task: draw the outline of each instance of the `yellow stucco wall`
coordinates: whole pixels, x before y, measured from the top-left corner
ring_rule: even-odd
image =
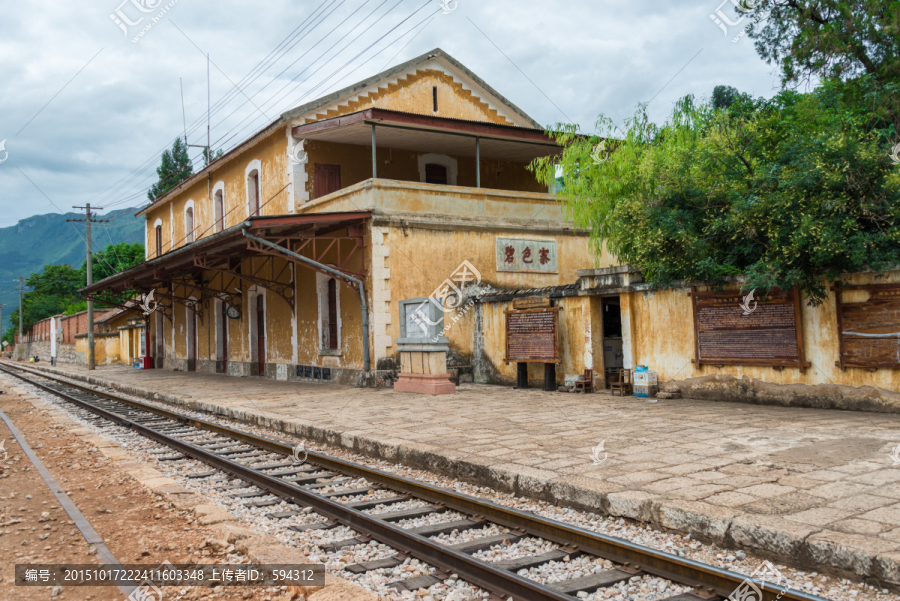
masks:
[[[390,268],[390,310],[392,317],[388,334],[395,338],[400,336],[399,300],[428,296],[446,279],[452,275],[464,260],[468,260],[481,275],[481,283],[499,291],[555,286],[573,283],[577,279],[576,272],[590,258],[587,235],[569,234],[534,234],[498,229],[428,229],[421,227],[388,227],[384,241],[389,253],[385,264]],[[559,267],[559,273],[505,272],[497,270],[496,246],[498,237],[556,241]],[[472,357],[474,336],[474,311],[470,311],[447,332],[451,350],[464,357]],[[502,358],[503,344],[502,329],[495,329],[485,321],[485,344],[496,348]],[[568,333],[568,312],[563,340],[577,348],[583,347],[583,328],[574,325],[574,336]],[[453,314],[448,312],[445,316],[448,324]],[[582,322],[578,305],[578,323]],[[502,304],[492,303],[490,307],[498,307]],[[515,377],[515,365],[511,374]]]
[[[766,382],[780,384],[835,384],[853,386],[873,386],[890,390],[900,390],[900,370],[880,369],[873,372],[866,369],[849,367],[843,372],[835,364],[839,353],[834,292],[829,290],[827,301],[816,307],[811,307],[804,301],[801,306],[803,337],[806,360],[812,364],[803,375],[798,368],[786,367],[782,370],[761,366],[721,366],[708,365],[696,366],[690,362],[694,355],[694,337],[692,304],[686,288],[651,292],[634,292],[622,296],[623,311],[630,311],[632,345],[634,365],[649,365],[661,381],[678,380],[718,374],[744,376]],[[890,271],[881,279],[872,274],[853,274],[842,280],[847,284],[900,283],[900,271]]]
[[[224,187],[225,228],[231,227],[246,219],[249,214],[246,171],[255,160],[260,162],[261,215],[281,215],[291,212],[290,199],[286,129],[286,125],[249,144],[247,148],[213,164],[209,179],[204,177],[175,193],[145,214],[149,258],[156,258],[156,246],[154,225],[159,218],[162,222],[163,253],[185,245],[185,210],[190,200],[194,201],[194,218],[195,240],[215,234],[214,211],[211,198],[217,183],[222,182]]]
[[[94,355],[94,360],[96,365],[103,365],[120,363],[120,348],[118,335],[111,336],[103,334],[95,334]],[[87,362],[88,352],[88,340],[86,336],[75,338],[75,349],[77,354],[81,354]]]

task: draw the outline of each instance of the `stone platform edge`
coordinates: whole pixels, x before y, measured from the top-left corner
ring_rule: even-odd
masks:
[[[742,549],[783,564],[857,580],[876,579],[882,587],[900,590],[900,544],[881,539],[827,530],[769,515],[748,514],[699,501],[668,499],[643,491],[628,490],[617,484],[582,476],[559,476],[554,472],[508,463],[491,463],[489,459],[463,454],[447,453],[435,446],[389,439],[377,440],[349,431],[342,432],[270,417],[125,385],[95,377],[69,373],[43,366],[28,365],[33,369],[116,390],[126,394],[206,412],[245,423],[269,428],[345,449],[369,457],[424,470],[497,490],[566,507],[635,520],[659,529],[688,534],[695,539],[729,549]]]

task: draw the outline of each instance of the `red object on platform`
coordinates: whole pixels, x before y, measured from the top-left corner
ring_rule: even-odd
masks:
[[[394,390],[400,392],[412,392],[416,393],[437,395],[442,394],[452,394],[456,392],[456,387],[449,379],[449,374],[423,374],[403,373],[401,372],[397,381],[394,385]]]

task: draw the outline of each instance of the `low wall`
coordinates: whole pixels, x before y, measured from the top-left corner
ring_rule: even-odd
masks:
[[[49,363],[51,360],[51,342],[46,341],[20,343],[16,346],[12,359],[26,361],[37,355],[40,361],[45,361]],[[76,353],[75,344],[57,344],[57,361],[61,363],[76,363]]]
[[[94,361],[95,365],[103,365],[120,363],[120,338],[118,332],[112,332],[108,333],[94,333]],[[75,363],[79,365],[87,365],[87,334],[80,334],[75,336]]]

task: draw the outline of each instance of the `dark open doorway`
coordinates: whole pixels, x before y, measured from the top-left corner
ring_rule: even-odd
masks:
[[[601,310],[602,314],[602,341],[604,374],[607,385],[618,373],[624,366],[623,343],[620,298],[616,297],[602,298]]]

